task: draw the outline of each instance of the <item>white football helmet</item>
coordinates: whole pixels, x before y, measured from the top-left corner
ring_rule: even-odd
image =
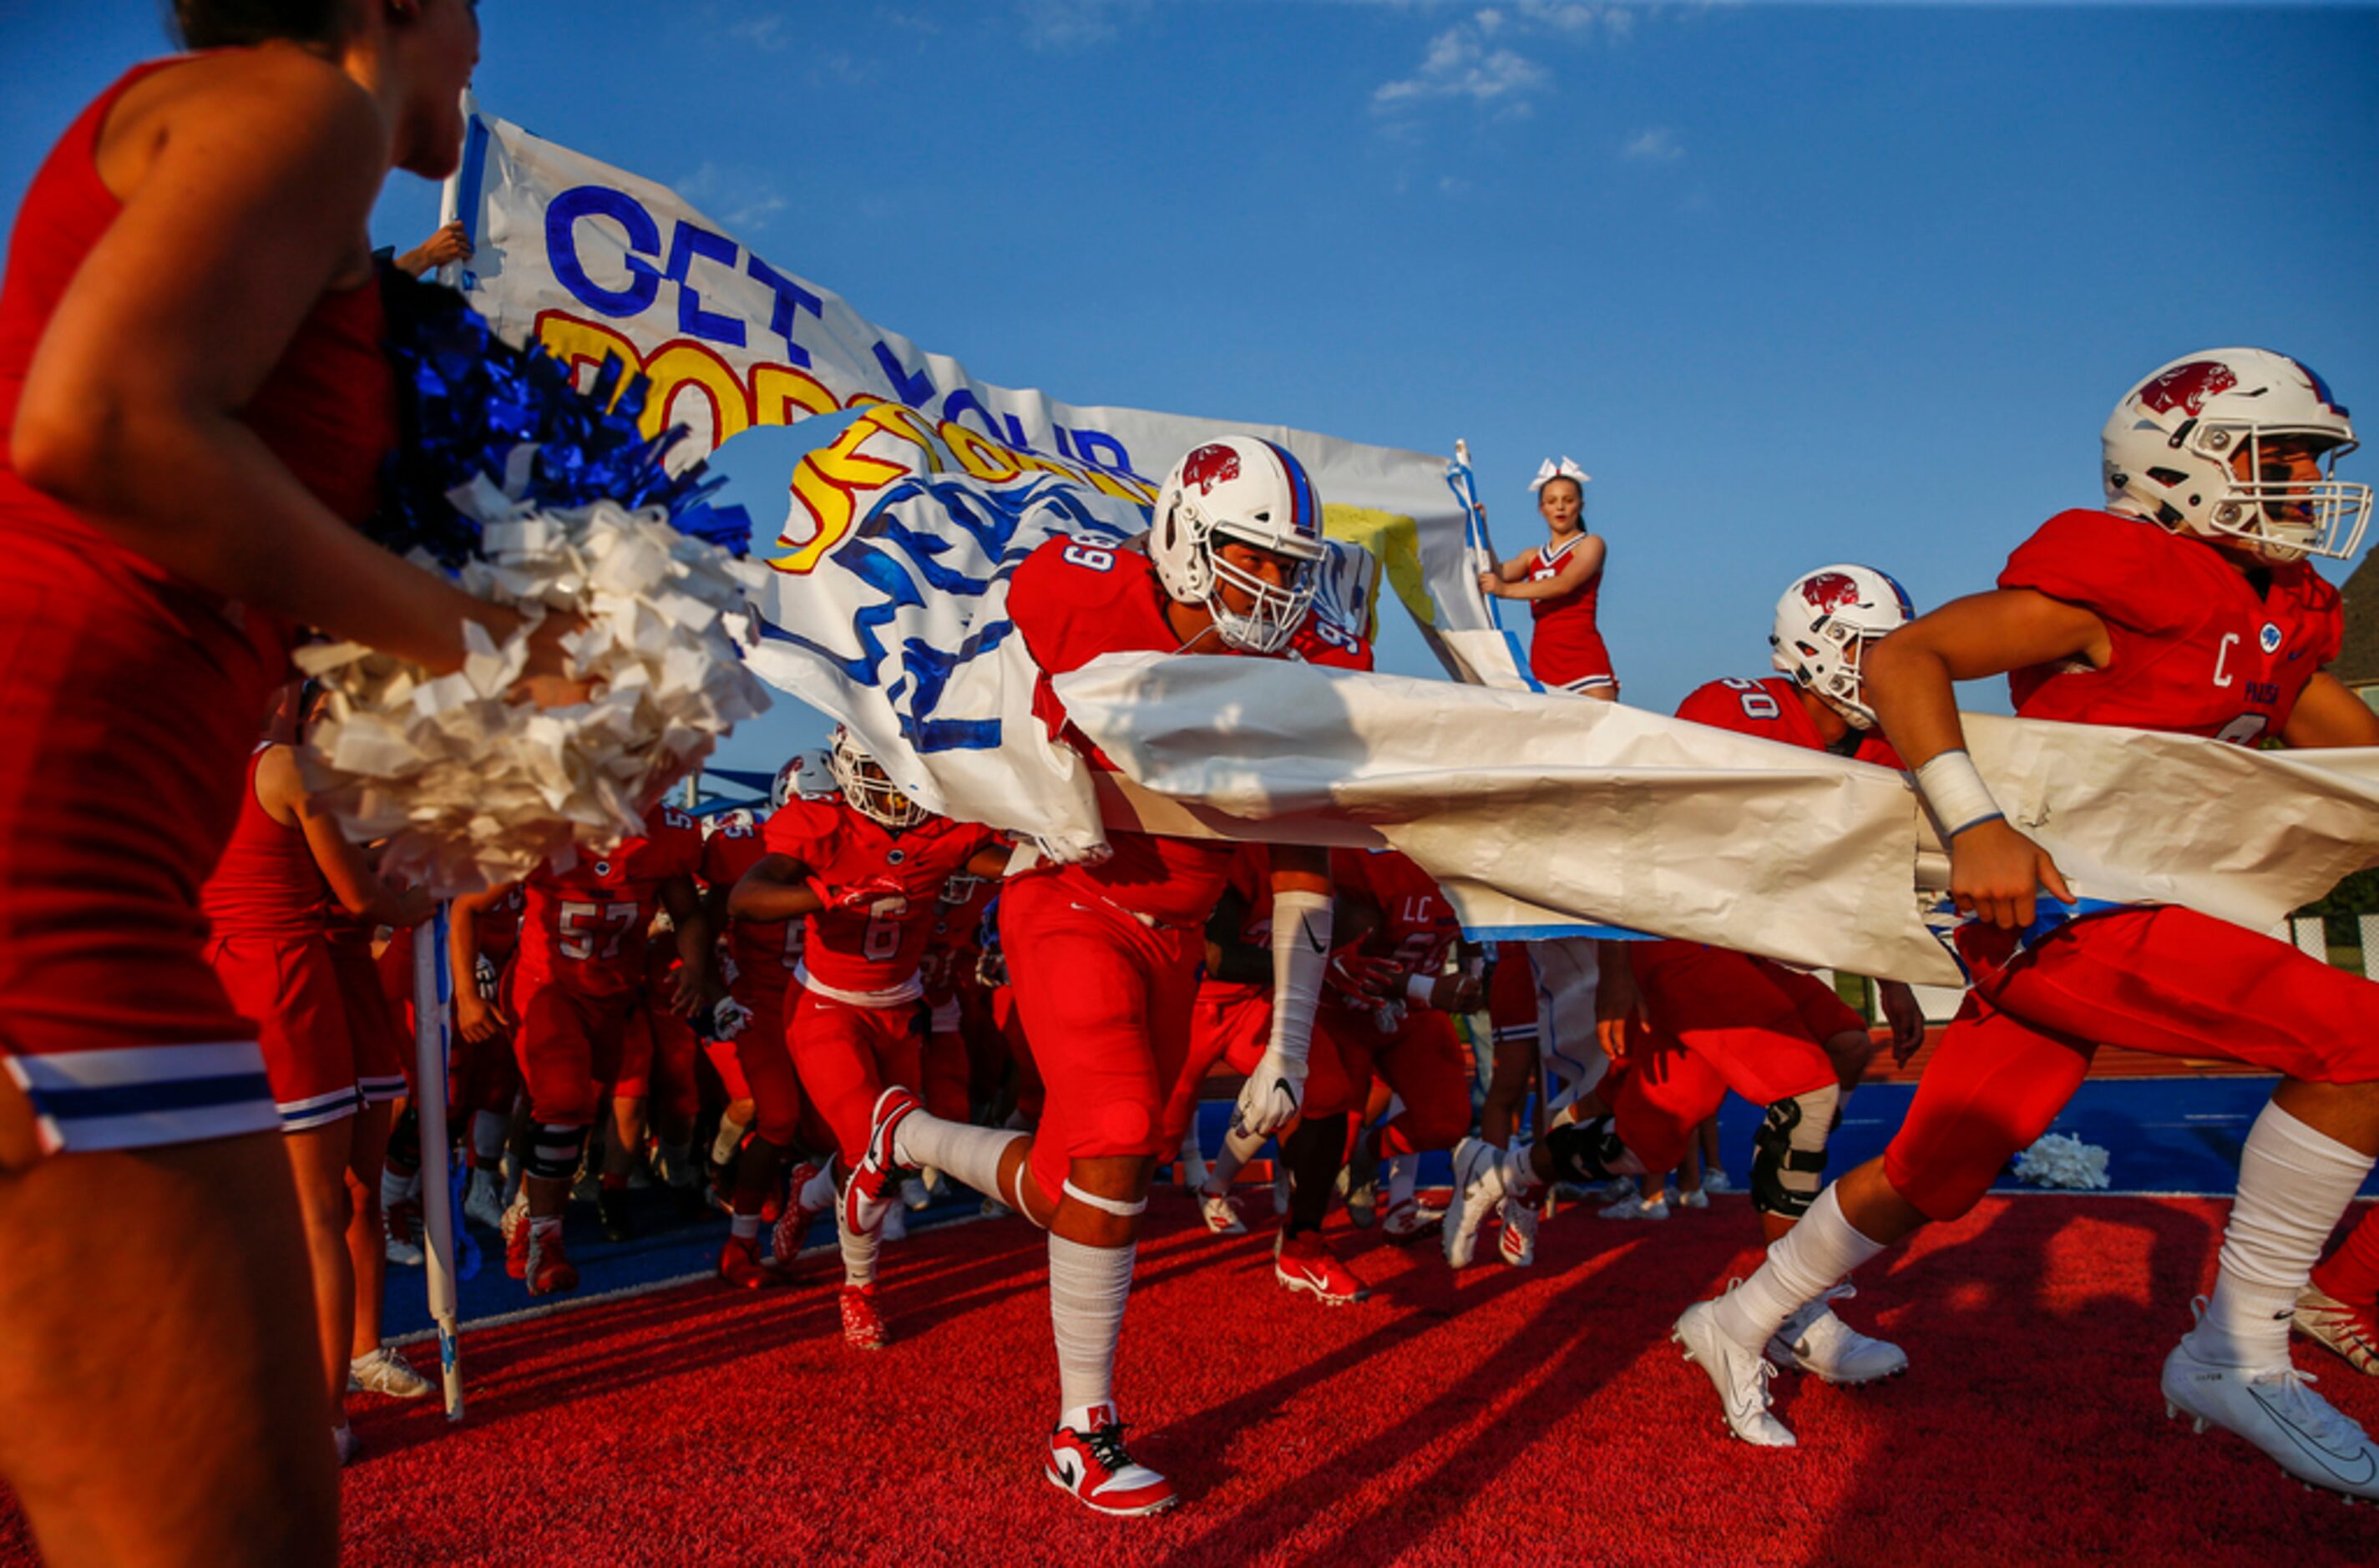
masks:
[[[775,778],[771,790],[771,809],[780,809],[793,799],[803,797],[830,796],[839,792],[839,787],[828,753],[824,750],[808,750],[797,754],[783,766]]]
[[[888,828],[904,828],[924,821],[928,813],[895,786],[880,764],[866,751],[847,727],[838,725],[832,734],[828,753],[831,775],[846,802],[854,809]]]
[[[1175,600],[1207,608],[1224,642],[1238,649],[1270,654],[1286,646],[1314,602],[1319,563],[1325,554],[1321,501],[1304,468],[1286,450],[1254,437],[1234,436],[1202,444],[1186,454],[1166,476],[1155,503],[1149,547],[1162,586]],[[1288,580],[1277,587],[1226,561],[1216,547],[1229,539],[1286,556],[1293,564]],[[1239,588],[1254,600],[1244,614],[1226,609],[1218,590],[1226,585]]]
[[[2224,348],[2176,359],[2136,386],[2119,403],[2103,431],[2103,476],[2110,508],[2198,536],[2244,540],[2264,560],[2287,563],[2309,555],[2345,560],[2358,549],[2372,511],[2372,488],[2334,478],[2335,461],[2357,445],[2348,416],[2315,372],[2287,356],[2253,348]],[[2307,440],[2324,461],[2324,479],[2265,478],[2261,445],[2277,436]],[[2232,463],[2243,449],[2253,479],[2240,479]]]
[[[1914,618],[1906,591],[1889,574],[1866,566],[1845,563],[1820,568],[1795,580],[1778,601],[1770,639],[1775,668],[1816,693],[1857,730],[1871,730],[1877,718],[1863,698],[1864,647]]]

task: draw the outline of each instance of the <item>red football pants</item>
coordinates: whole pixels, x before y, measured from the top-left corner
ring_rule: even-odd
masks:
[[[2075,921],[2032,949],[2011,957],[2013,937],[1994,928],[1966,928],[1960,947],[1975,977],[1974,990],[1934,1050],[1902,1128],[1885,1152],[1885,1176],[1902,1197],[1932,1219],[1951,1220],[1972,1210],[2010,1157],[2037,1140],[2078,1088],[2099,1043],[2165,1055],[2229,1058],[2312,1082],[2361,1083],[2379,1079],[2379,985],[2347,974],[2279,942],[2190,910],[2157,906]]]
[[[1165,1111],[1188,1052],[1190,1012],[1204,946],[1198,931],[1146,924],[1117,906],[1093,899],[1080,902],[1054,877],[1028,877],[1010,885],[1001,896],[1001,930],[1019,1008],[1045,1088],[1045,1104],[1032,1154],[1032,1172],[1045,1197],[1057,1198],[1075,1159],[1162,1153]]]
[[[1253,1071],[1270,1041],[1271,989],[1235,983],[1208,982],[1199,985],[1192,1002],[1188,1043],[1183,1063],[1168,1095],[1163,1121],[1163,1139],[1168,1147],[1177,1148],[1194,1115],[1204,1082],[1219,1063],[1244,1076]]]
[[[1669,1171],[1681,1160],[1697,1126],[1717,1111],[1729,1089],[1759,1106],[1834,1085],[1837,1077],[1830,1058],[1809,1033],[1797,1001],[1746,955],[1680,940],[1629,944],[1629,956],[1652,1028],[1648,1044],[1635,1053],[1612,1094],[1616,1132],[1650,1172]]]
[[[866,1007],[829,999],[804,989],[793,1007],[790,1026],[792,1061],[798,1072],[802,1092],[829,1131],[846,1170],[856,1170],[866,1154],[876,1104],[885,1089],[896,1085],[915,1090],[921,1080],[924,1040],[916,1007]]]
[[[614,1083],[620,1079],[631,1016],[641,1004],[634,991],[591,996],[552,981],[532,981],[524,976],[514,990],[520,1000],[514,1048],[536,1123],[559,1127],[586,1127],[595,1123],[598,1107],[598,1085]]]

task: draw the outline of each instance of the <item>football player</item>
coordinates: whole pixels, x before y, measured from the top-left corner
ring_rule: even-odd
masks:
[[[873,1112],[888,1091],[912,1092],[922,1080],[921,966],[940,890],[960,870],[993,878],[1003,874],[1011,852],[993,829],[929,814],[900,790],[847,728],[837,726],[828,749],[837,798],[791,798],[771,814],[762,834],[766,852],[736,883],[727,907],[735,920],[765,923],[803,918],[806,929],[783,1024],[802,1096],[831,1132],[840,1159],[837,1174],[847,1193],[858,1191],[851,1178],[869,1153]],[[837,1206],[845,1273],[839,1302],[844,1339],[853,1348],[880,1349],[888,1338],[876,1300],[876,1269],[886,1211],[874,1194]],[[774,1147],[787,1128],[770,1125],[761,1134]]]
[[[1114,1354],[1129,1294],[1138,1230],[1156,1158],[1173,1152],[1163,1138],[1164,1111],[1184,1060],[1204,927],[1228,874],[1237,845],[1117,831],[1107,859],[1044,866],[1009,879],[1001,898],[1002,945],[1047,1097],[1033,1137],[935,1119],[905,1093],[887,1093],[855,1192],[876,1203],[900,1168],[931,1164],[1008,1201],[1049,1232],[1051,1305],[1062,1393],[1045,1472],[1052,1482],[1099,1513],[1140,1515],[1174,1505],[1172,1483],[1129,1454],[1112,1386]],[[1299,461],[1270,441],[1238,435],[1198,445],[1165,477],[1145,538],[1121,547],[1055,537],[1016,569],[1008,605],[1015,627],[1042,672],[1035,711],[1097,766],[1106,762],[1069,724],[1048,680],[1109,652],[1280,655],[1368,668],[1368,645],[1313,609],[1323,555],[1321,503]],[[1308,1040],[1331,939],[1328,856],[1317,849],[1274,847],[1270,878],[1275,974],[1269,1046],[1242,1091],[1237,1116],[1258,1137],[1284,1129],[1298,1111]]]
[[[2379,1499],[2379,1448],[2310,1388],[2289,1361],[2289,1321],[2320,1248],[2379,1152],[2379,987],[2264,936],[2179,906],[2136,906],[2034,923],[2047,899],[2075,901],[2052,857],[2004,818],[1966,752],[1952,682],[2007,672],[2019,715],[2064,722],[2121,725],[2251,744],[2274,736],[2293,746],[2379,745],[2379,718],[2323,669],[2343,635],[2339,596],[2306,559],[2349,557],[2370,516],[2370,488],[2336,479],[2333,464],[2354,444],[2348,416],[2318,377],[2294,358],[2256,349],[2221,349],[2173,361],[2123,396],[2102,434],[2106,508],[2057,514],[2014,551],[1993,590],[1942,606],[1870,649],[1864,672],[1869,705],[1907,763],[1950,849],[1952,898],[1973,919],[1957,935],[1974,991],[1940,1043],[1888,1152],[1831,1186],[1749,1281],[1681,1317],[1676,1334],[1720,1388],[1730,1427],[1753,1442],[1789,1446],[1793,1438],[1768,1411],[1758,1350],[1779,1324],[1855,1267],[1924,1225],[1967,1213],[2010,1157],[2040,1136],[2083,1080],[2097,1044],[2250,1062],[2284,1077],[2247,1139],[2214,1292],[2162,1370],[2167,1410],[2237,1432],[2308,1485]]]
[[[686,1017],[709,1003],[711,945],[695,879],[703,845],[694,819],[673,807],[654,807],[648,814],[651,829],[604,852],[581,852],[565,870],[549,862],[527,877],[513,983],[516,1054],[531,1105],[523,1198],[503,1216],[508,1273],[524,1280],[534,1297],[574,1290],[579,1278],[562,1246],[562,1212],[598,1107],[598,1088],[620,1075],[631,1015],[644,994],[648,935],[657,911],[668,911],[681,965],[669,1006]]]
[[[1674,1169],[1730,1089],[1767,1112],[1755,1143],[1752,1193],[1767,1240],[1789,1232],[1815,1200],[1846,1088],[1865,1070],[1872,1047],[1865,1020],[1817,979],[1749,956],[1687,941],[1607,943],[1608,981],[1596,998],[1607,1043],[1626,1068],[1597,1092],[1597,1105],[1575,1123],[1554,1128],[1526,1155],[1502,1155],[1474,1144],[1456,1151],[1457,1195],[1445,1229],[1449,1258],[1457,1258],[1489,1202],[1524,1196],[1547,1180],[1591,1181]],[[1778,677],[1715,681],[1694,691],[1677,710],[1681,718],[1897,768],[1860,689],[1865,653],[1911,616],[1906,596],[1890,576],[1862,566],[1833,566],[1803,575],[1780,598],[1770,639]],[[1840,1383],[1863,1384],[1906,1369],[1900,1349],[1851,1330],[1820,1297],[1784,1323],[1764,1351],[1776,1361]],[[1882,988],[1897,1055],[1903,1060],[1922,1042],[1923,1018],[1908,987],[1891,983]]]

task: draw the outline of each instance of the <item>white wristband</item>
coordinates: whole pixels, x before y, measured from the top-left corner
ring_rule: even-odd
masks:
[[[1919,790],[1939,827],[1945,843],[1968,828],[1987,821],[2005,817],[1965,750],[1954,749],[1941,752],[1914,771]]]
[[[1406,988],[1406,997],[1411,1005],[1426,1008],[1433,1006],[1432,1000],[1437,976],[1416,973],[1408,977]]]
[[[1333,925],[1333,901],[1330,894],[1282,889],[1274,893],[1271,936],[1274,983],[1269,1047],[1290,1060],[1305,1061],[1326,969]]]

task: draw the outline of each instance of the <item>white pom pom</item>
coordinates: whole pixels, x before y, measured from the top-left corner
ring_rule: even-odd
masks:
[[[2044,1136],[2015,1159],[2014,1173],[2019,1179],[2034,1186],[2076,1189],[2107,1189],[2108,1151],[2065,1134],[2051,1133]]]
[[[567,512],[525,513],[491,486],[456,492],[480,516],[489,559],[465,563],[460,585],[476,596],[521,609],[528,624],[501,647],[476,623],[467,626],[465,668],[443,677],[350,643],[300,649],[296,663],[331,688],[331,708],[299,755],[308,786],[355,839],[387,838],[384,871],[444,897],[521,877],[549,859],[570,860],[577,848],[599,849],[646,830],[639,806],[698,764],[733,724],[768,707],[768,692],[743,664],[741,648],[752,624],[734,561],[718,548],[672,530],[658,509],[634,513],[610,502]],[[525,666],[529,631],[549,613],[582,616],[586,628],[563,640],[578,678],[597,687],[589,703],[541,711],[504,697]]]

